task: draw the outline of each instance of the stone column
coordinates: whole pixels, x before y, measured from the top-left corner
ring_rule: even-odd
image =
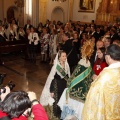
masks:
[[[34,27],[37,27],[39,20],[39,0],[33,0],[32,5],[32,17],[31,22]]]
[[[46,23],[47,9],[47,0],[39,0],[39,7],[40,5],[39,10],[39,22],[42,22],[44,25]]]
[[[26,13],[26,0],[25,1],[24,14],[24,23],[26,24],[27,19],[29,19],[30,20],[32,25],[35,27],[37,27],[37,26],[39,22],[39,0],[32,0],[32,14],[30,16],[27,14]]]
[[[69,20],[72,20],[73,18],[73,8],[74,0],[68,0],[69,2]]]
[[[20,27],[23,27],[24,25],[24,8],[22,7],[23,8],[18,7],[18,22],[20,23],[18,23]]]

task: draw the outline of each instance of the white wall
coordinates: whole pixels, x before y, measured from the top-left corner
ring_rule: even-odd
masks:
[[[39,0],[33,0],[34,2],[32,4],[32,15],[31,19],[32,17],[31,24],[35,27],[37,27],[39,22],[39,12],[38,14],[39,10]]]
[[[79,10],[79,4],[80,0],[74,0],[73,9],[73,19],[71,20],[76,21],[87,22],[91,22],[91,20],[95,20],[96,18],[96,10],[98,9],[99,3],[103,0],[95,0],[95,12],[94,13],[90,13],[89,11],[89,13],[85,12],[78,12]],[[57,2],[53,2],[52,0],[48,0],[47,5],[47,19],[51,20],[51,16],[52,12],[53,11],[55,7],[59,6],[60,7],[64,10],[65,14],[65,21],[63,22],[67,22],[68,20],[68,12],[69,14],[68,8],[68,4],[69,0],[66,0],[66,2],[61,2],[63,3]]]
[[[48,0],[47,5],[47,19],[51,20],[52,14],[52,10],[53,12],[54,8],[59,7],[63,9],[64,13],[65,17],[64,15],[65,19],[64,17],[64,22],[67,22],[68,20],[68,0],[64,2],[61,3],[56,1]]]
[[[54,21],[52,20],[64,22],[64,15],[63,11],[59,8],[58,8],[53,11],[51,20]]]
[[[98,8],[98,6],[101,1],[102,0],[96,0],[95,12],[93,13],[78,12],[79,10],[79,1],[81,0],[74,0],[73,9],[73,19],[71,20],[75,21],[90,22],[92,21],[90,20],[95,20],[96,18],[96,11]],[[55,2],[51,0],[47,0],[47,11],[46,16],[47,16],[46,18],[50,20],[51,20],[53,10],[57,7],[61,8],[64,12],[64,22],[67,22],[68,20],[68,16],[69,18],[68,13],[69,13],[68,8],[69,8],[68,4],[69,0],[65,0],[67,1],[61,3],[56,1],[57,2]],[[6,14],[7,16],[6,12],[7,14],[7,9],[11,6],[15,6],[14,1],[15,0],[0,0],[0,19],[4,17],[7,17]],[[32,23],[36,26],[38,24],[39,20],[39,15],[41,14],[39,10],[38,12],[39,8],[38,3],[39,0],[32,0],[36,3],[32,6],[34,6],[33,11]],[[4,5],[3,7],[1,1],[5,2],[4,3]],[[16,13],[15,12],[15,17],[17,17]],[[4,8],[3,12],[2,10],[1,7],[2,8]]]
[[[73,11],[73,21],[77,21],[86,22],[91,22],[91,20],[95,20],[96,18],[96,10],[98,9],[99,3],[103,0],[95,0],[95,12],[93,13],[79,12],[78,13],[79,9],[79,1],[81,0],[74,0]]]

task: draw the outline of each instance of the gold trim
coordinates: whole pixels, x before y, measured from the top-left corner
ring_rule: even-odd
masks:
[[[94,50],[94,44],[91,40],[87,40],[84,44],[81,49],[82,58],[88,58],[88,60],[91,56]]]

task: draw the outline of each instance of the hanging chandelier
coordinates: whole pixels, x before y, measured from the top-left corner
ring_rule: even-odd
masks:
[[[61,2],[65,2],[67,0],[51,0],[54,1]]]

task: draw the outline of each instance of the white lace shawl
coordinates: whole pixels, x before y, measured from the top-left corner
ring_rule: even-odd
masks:
[[[56,69],[57,64],[58,64],[62,67],[59,62],[58,59],[58,55],[57,53],[55,60],[54,59],[54,64],[47,79],[46,83],[43,89],[42,93],[40,97],[40,102],[43,106],[47,106],[49,104],[50,105],[54,105],[52,104],[56,101],[51,97],[50,92],[50,87],[51,83],[54,78],[54,76],[56,73],[57,71],[57,74],[61,76],[62,79],[63,77]],[[65,69],[66,75],[67,73],[70,78],[70,71],[69,66],[67,61],[66,59],[65,65]]]
[[[79,59],[81,60],[77,63],[84,66],[85,67],[89,67],[90,65],[90,61],[88,60],[87,62],[86,58],[81,58],[83,59]]]

